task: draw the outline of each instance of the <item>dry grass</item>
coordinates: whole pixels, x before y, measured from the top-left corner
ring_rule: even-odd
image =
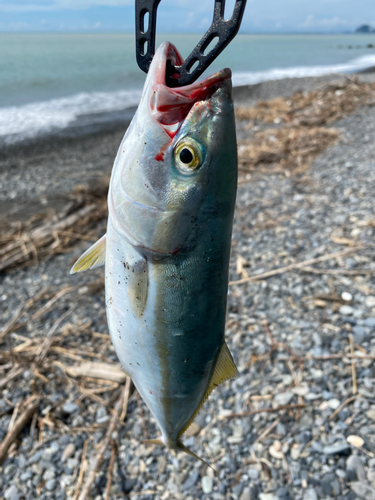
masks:
[[[339,135],[337,130],[320,127],[304,128],[293,127],[262,131],[255,134],[252,140],[243,142],[239,144],[239,157],[242,165],[253,167],[262,163],[278,163],[283,167],[290,169],[298,167],[305,168],[316,155],[330,145],[336,142]]]
[[[322,89],[311,92],[297,92],[290,99],[278,98],[258,102],[255,107],[249,108],[238,108],[236,111],[236,118],[240,120],[249,120],[254,122],[277,123],[283,123],[290,124],[294,127],[299,126],[323,126],[329,124],[354,111],[360,106],[375,104],[375,83],[360,83],[356,77],[352,77],[346,83],[325,85]]]
[[[246,128],[253,131],[261,126],[266,129],[253,133],[248,140],[242,141],[239,145],[239,159],[242,170],[262,164],[277,164],[282,168],[300,171],[306,169],[316,155],[338,140],[339,136],[337,131],[327,126],[339,119],[353,112],[361,106],[375,105],[375,83],[359,83],[355,77],[342,84],[328,85],[320,90],[308,93],[297,92],[290,99],[277,98],[266,101],[260,101],[253,107],[236,109],[236,119],[248,121]],[[265,124],[274,124],[271,128]]]
[[[77,186],[63,210],[59,212],[47,210],[46,212],[32,215],[26,222],[10,222],[3,218],[0,224],[1,233],[0,240],[0,272],[16,266],[20,267],[38,262],[50,255],[66,252],[74,245],[81,240],[96,241],[97,237],[95,227],[99,221],[107,218],[107,202],[106,197],[108,186],[108,182],[101,186],[90,190],[83,186]]]

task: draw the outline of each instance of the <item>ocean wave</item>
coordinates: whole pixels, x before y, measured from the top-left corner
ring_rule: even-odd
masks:
[[[232,77],[234,86],[239,86],[255,84],[265,81],[272,80],[277,80],[287,78],[313,77],[336,73],[353,73],[375,66],[375,55],[367,55],[352,60],[346,63],[330,65],[304,66],[281,68],[273,68],[265,71],[249,72],[234,72]]]
[[[90,114],[117,112],[137,105],[141,95],[141,89],[136,90],[125,90],[109,92],[102,92],[80,93],[72,96],[31,103],[25,105],[0,108],[0,143],[10,144],[67,128],[83,115],[86,115],[85,124],[90,122]],[[314,66],[306,66],[283,68],[274,68],[263,71],[233,72],[233,85],[238,86],[259,83],[263,81],[287,78],[309,77],[337,73],[351,73],[375,66],[375,55],[366,55],[342,64]]]
[[[122,110],[137,105],[141,95],[141,90],[120,90],[122,91],[82,93],[67,97],[32,103],[20,106],[15,106],[0,108],[0,136],[5,144],[9,144],[66,128],[73,124],[80,116],[98,113],[107,113]]]

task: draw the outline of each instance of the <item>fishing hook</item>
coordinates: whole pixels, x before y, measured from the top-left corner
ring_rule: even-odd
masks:
[[[247,0],[236,0],[232,16],[228,20],[224,20],[225,0],[215,0],[213,20],[210,27],[190,54],[185,60],[181,66],[174,66],[170,60],[167,65],[167,86],[172,87],[184,86],[194,82],[216,58],[232,40],[239,30]],[[155,44],[157,9],[161,0],[136,0],[136,58],[140,69],[147,73],[155,52]],[[215,41],[213,48],[208,47]]]

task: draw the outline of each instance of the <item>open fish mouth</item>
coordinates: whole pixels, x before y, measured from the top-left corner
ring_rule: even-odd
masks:
[[[153,64],[153,81],[150,102],[150,111],[154,118],[164,127],[166,131],[176,131],[181,125],[187,116],[190,110],[196,102],[207,100],[224,84],[224,82],[231,79],[231,70],[226,68],[210,76],[205,79],[183,87],[176,87],[172,88],[167,86],[166,79],[167,65],[169,60],[175,67],[179,66],[183,63],[183,59],[175,46],[169,42],[165,42],[158,50],[154,57]]]

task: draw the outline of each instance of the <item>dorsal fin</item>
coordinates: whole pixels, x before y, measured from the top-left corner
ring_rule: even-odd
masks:
[[[106,234],[101,238],[87,250],[86,250],[76,262],[69,273],[72,274],[95,268],[104,265],[105,261],[106,245]]]
[[[226,343],[223,342],[213,371],[206,391],[200,403],[197,408],[192,417],[179,433],[178,437],[180,437],[192,423],[196,416],[213,389],[225,381],[229,379],[235,378],[239,376],[239,374],[234,362],[232,356]]]

